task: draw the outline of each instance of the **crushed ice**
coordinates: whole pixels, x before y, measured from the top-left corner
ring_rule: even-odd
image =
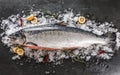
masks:
[[[73,12],[69,11],[68,11],[65,13],[61,14],[57,14],[57,18],[52,15],[46,14],[45,16],[45,13],[40,11],[31,11],[29,15],[32,14],[36,15],[39,21],[38,20],[38,24],[42,25],[47,24],[53,23],[52,24],[59,22],[63,22],[68,24],[67,26],[79,28],[86,31],[90,31],[90,32],[98,35],[102,35],[107,33],[109,32],[114,33],[115,31],[116,35],[116,46],[114,50],[112,47],[105,45],[107,46],[98,45],[94,45],[87,48],[75,49],[77,50],[71,51],[59,51],[61,50],[55,51],[43,51],[39,50],[37,51],[33,51],[29,49],[25,49],[25,56],[29,57],[27,58],[31,58],[35,60],[37,61],[35,62],[42,62],[44,61],[44,57],[48,54],[49,58],[48,57],[49,61],[47,62],[53,62],[57,61],[61,59],[67,59],[71,58],[83,59],[86,61],[88,61],[93,57],[95,57],[101,59],[111,59],[111,58],[114,54],[115,50],[118,50],[120,46],[120,32],[115,28],[113,23],[103,22],[105,23],[96,23],[95,20],[93,20],[87,19],[86,23],[82,25],[81,25],[78,23],[77,22],[78,16],[80,16],[80,14],[75,15]],[[11,45],[10,45],[8,36],[3,34],[9,34],[13,33],[18,30],[20,29],[20,18],[24,19],[23,20],[23,27],[26,26],[28,27],[33,25],[25,20],[25,19],[28,15],[23,14],[25,15],[20,16],[20,14],[16,14],[18,15],[11,15],[8,19],[2,20],[1,27],[4,31],[1,36],[2,36],[2,42],[11,48]],[[14,59],[19,59],[21,58],[17,55],[16,55],[11,59],[16,60]],[[102,50],[101,52],[100,54],[100,50]],[[46,73],[48,73],[47,71]],[[103,52],[105,53],[102,53]]]

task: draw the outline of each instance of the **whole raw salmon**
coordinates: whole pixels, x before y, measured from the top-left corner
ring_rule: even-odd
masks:
[[[111,39],[108,37],[99,36],[94,34],[90,32],[85,31],[77,28],[69,27],[61,26],[57,25],[53,25],[51,26],[47,26],[35,27],[24,29],[22,33],[21,31],[22,35],[23,33],[22,37],[19,35],[15,35],[15,39],[13,40],[12,41],[13,44],[23,44],[27,42],[32,42],[39,46],[43,47],[54,48],[59,48],[59,49],[63,48],[78,47],[78,48],[81,47],[86,47],[90,46],[94,44],[98,44],[105,45],[109,43],[110,43]]]

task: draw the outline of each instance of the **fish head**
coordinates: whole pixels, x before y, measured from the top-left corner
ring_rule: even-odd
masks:
[[[10,40],[10,43],[13,45],[17,44],[21,45],[25,43],[26,39],[25,35],[22,33],[15,33],[13,34],[9,36],[8,36]]]

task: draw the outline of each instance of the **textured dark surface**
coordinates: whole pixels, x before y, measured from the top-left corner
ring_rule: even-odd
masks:
[[[26,11],[32,8],[34,10],[40,10],[38,9],[54,11],[55,12],[62,11],[67,8],[71,8],[76,12],[82,11],[81,12],[81,14],[89,13],[94,15],[97,18],[102,21],[111,21],[115,24],[117,28],[120,28],[119,24],[120,22],[120,0],[0,0],[0,19],[4,18],[4,19],[13,14],[16,14],[22,11],[22,10],[26,10]],[[82,64],[75,62],[77,63],[72,63],[72,62],[68,60],[63,62],[63,64],[55,66],[56,65],[48,64],[37,64],[33,62],[34,63],[24,63],[23,65],[17,64],[17,62],[11,60],[11,56],[12,56],[8,49],[1,43],[0,44],[0,60],[1,58],[0,65],[0,75],[43,75],[47,73],[47,71],[51,72],[48,74],[53,75],[53,74],[56,75],[120,75],[120,58],[119,51],[115,53],[117,54],[113,57],[113,59],[100,65],[94,65],[91,67],[86,67]],[[24,60],[22,60],[18,62],[22,62]]]

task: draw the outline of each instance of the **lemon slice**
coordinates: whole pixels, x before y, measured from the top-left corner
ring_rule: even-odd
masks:
[[[33,17],[35,18],[31,21],[32,24],[36,24],[38,22],[37,17]]]
[[[27,20],[31,22],[32,24],[36,24],[38,21],[37,17],[33,16],[35,15],[31,15],[27,17]]]
[[[15,54],[17,51],[17,49],[19,49],[19,47],[15,47],[12,49]]]
[[[24,50],[20,48],[16,50],[18,51],[16,53],[21,56],[25,55],[24,54]]]
[[[34,20],[34,15],[31,15],[27,17],[27,20],[30,21]]]
[[[78,21],[80,24],[84,24],[86,21],[85,17],[84,16],[80,16],[79,18],[78,16]]]

